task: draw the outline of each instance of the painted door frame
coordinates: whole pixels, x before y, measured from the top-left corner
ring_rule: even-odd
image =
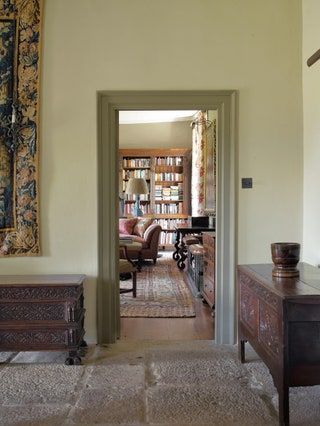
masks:
[[[98,344],[114,343],[120,334],[119,286],[118,259],[118,166],[118,153],[119,143],[118,139],[119,110],[218,110],[217,127],[217,161],[218,165],[217,176],[217,218],[216,241],[216,294],[215,317],[215,339],[216,343],[234,344],[236,339],[236,315],[235,280],[236,253],[237,177],[237,146],[236,139],[237,93],[234,89],[223,91],[101,91],[97,93],[98,149],[98,263],[97,310]]]

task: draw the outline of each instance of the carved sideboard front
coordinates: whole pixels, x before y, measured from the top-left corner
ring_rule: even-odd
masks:
[[[83,306],[83,289],[84,275],[22,275],[20,276],[0,276],[0,351],[66,350],[70,353],[66,360],[66,364],[80,364],[81,347],[85,346],[84,338],[84,320],[85,310]]]
[[[320,270],[306,264],[299,264],[300,278],[276,278],[272,276],[273,265],[252,265],[238,266],[238,323],[239,355],[241,362],[245,362],[245,341],[249,341],[252,346],[268,367],[272,376],[279,395],[279,421],[281,425],[289,425],[289,387],[300,386],[320,385]]]
[[[202,236],[203,240],[204,255],[203,262],[203,285],[201,289],[201,293],[204,299],[206,300],[210,307],[214,309],[215,303],[215,232],[203,232]]]

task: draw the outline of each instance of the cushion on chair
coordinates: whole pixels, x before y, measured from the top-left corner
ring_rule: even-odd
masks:
[[[205,250],[203,246],[204,245],[196,244],[192,244],[194,245],[190,245],[189,250],[193,255],[204,255]]]
[[[125,259],[119,259],[119,273],[121,274],[126,273],[130,273],[136,271],[136,268],[132,263]]]
[[[188,236],[183,237],[183,241],[185,245],[199,244],[197,243],[199,243],[199,239],[197,237],[190,235],[186,235]]]
[[[124,218],[120,218],[119,221],[119,232],[120,234],[131,235],[133,232],[133,230],[137,222],[137,218],[129,218],[131,219]]]
[[[142,244],[142,248],[147,248],[149,246],[147,242],[146,243],[145,239],[139,236],[135,235],[132,236],[132,241],[134,242],[138,242]],[[129,248],[130,250],[130,245]]]
[[[152,218],[137,218],[137,222],[134,227],[133,232],[133,234],[138,236],[140,237],[144,237],[144,234],[147,228],[153,223],[154,219]]]

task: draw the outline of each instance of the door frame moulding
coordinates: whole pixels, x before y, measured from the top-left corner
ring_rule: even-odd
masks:
[[[237,109],[237,93],[234,89],[223,91],[101,91],[97,92],[98,150],[98,271],[97,296],[97,314],[98,344],[114,343],[120,334],[120,322],[118,256],[118,156],[119,142],[118,138],[119,110],[217,110],[217,190],[216,269],[215,341],[220,344],[234,344],[236,339],[236,302],[235,291],[236,239],[237,193],[236,189],[237,169],[236,119]]]

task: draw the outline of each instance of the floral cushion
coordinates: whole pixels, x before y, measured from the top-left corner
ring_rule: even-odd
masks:
[[[138,219],[136,218],[132,218],[128,219],[124,218],[120,218],[119,221],[119,232],[120,234],[131,235],[133,234],[133,231]]]
[[[144,234],[146,230],[152,223],[154,219],[150,218],[137,218],[137,221],[135,225],[133,230],[133,234],[142,237],[144,237]]]

